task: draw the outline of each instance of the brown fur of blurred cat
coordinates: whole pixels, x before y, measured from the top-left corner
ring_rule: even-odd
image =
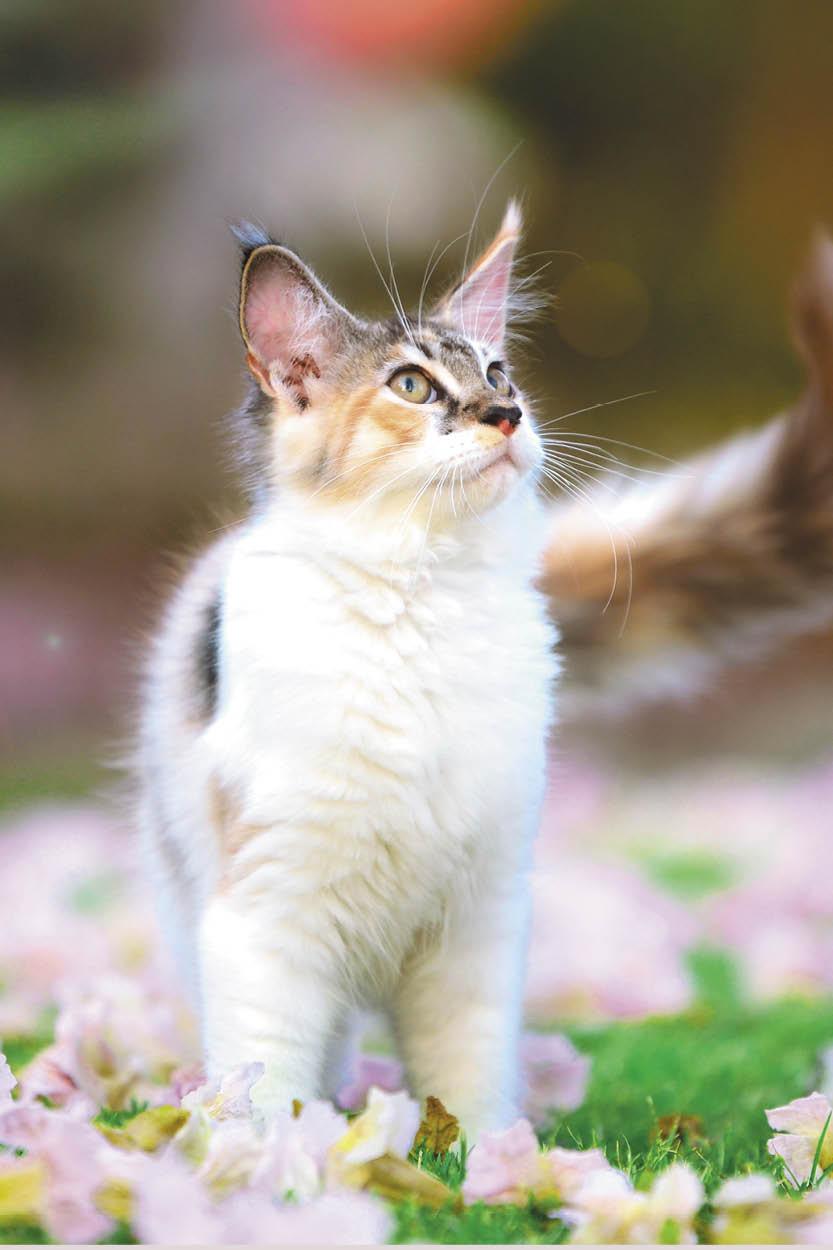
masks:
[[[640,699],[694,694],[727,665],[761,657],[795,637],[833,622],[833,241],[819,230],[793,297],[793,338],[808,368],[808,387],[792,408],[757,430],[742,434],[665,473],[634,484],[613,478],[592,495],[592,505],[560,501],[553,507],[551,535],[541,581],[562,635],[565,699],[582,711],[614,710]]]

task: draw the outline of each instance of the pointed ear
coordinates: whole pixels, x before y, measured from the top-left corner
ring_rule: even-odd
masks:
[[[521,212],[517,200],[510,200],[500,228],[494,240],[475,263],[460,284],[441,301],[433,314],[440,320],[467,337],[486,342],[499,351],[504,345],[514,257],[522,228]]]
[[[333,358],[345,345],[350,328],[356,324],[354,318],[334,300],[312,273],[289,249],[270,243],[254,248],[246,258],[241,277],[239,312],[240,329],[247,351],[247,364],[265,392],[273,396],[287,391],[300,408],[309,404],[309,387],[327,372]]]

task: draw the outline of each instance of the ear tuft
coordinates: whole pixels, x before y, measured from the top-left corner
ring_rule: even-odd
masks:
[[[270,245],[278,245],[278,241],[274,238],[261,226],[246,220],[230,223],[230,229],[238,243],[241,265],[241,269],[245,265],[252,253],[259,247]]]
[[[441,301],[434,315],[467,337],[486,342],[499,352],[504,345],[511,292],[513,263],[522,228],[522,216],[518,201],[512,198],[508,204],[498,233],[458,286]]]

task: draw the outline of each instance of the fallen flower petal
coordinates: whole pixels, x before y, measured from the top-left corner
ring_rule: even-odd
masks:
[[[347,1166],[363,1164],[389,1153],[405,1158],[409,1152],[420,1121],[419,1105],[404,1092],[390,1094],[373,1086],[369,1092],[366,1110],[355,1119],[346,1132],[331,1148],[330,1157],[336,1166],[343,1165]]]
[[[575,1229],[571,1240],[578,1244],[656,1244],[672,1241],[678,1244],[695,1244],[697,1240],[692,1221],[705,1199],[702,1181],[686,1163],[675,1163],[656,1178],[649,1191],[636,1191],[624,1175],[613,1170],[597,1173],[589,1178],[581,1190],[574,1205],[560,1213]]]
[[[188,1121],[190,1113],[186,1109],[167,1106],[160,1106],[143,1111],[118,1129],[102,1124],[97,1124],[98,1131],[113,1145],[120,1149],[127,1150],[137,1149],[151,1153],[175,1136]]]
[[[186,1093],[182,1099],[182,1105],[190,1110],[201,1106],[212,1119],[221,1120],[232,1118],[250,1118],[253,1114],[251,1091],[255,1083],[263,1076],[264,1066],[261,1061],[242,1065],[218,1080],[206,1083]]]
[[[466,1202],[508,1203],[525,1204],[530,1194],[540,1194],[544,1188],[555,1198],[551,1173],[530,1123],[522,1118],[506,1131],[484,1134],[469,1154],[467,1162],[467,1172],[462,1191]]]
[[[780,1131],[766,1144],[770,1155],[781,1157],[795,1181],[803,1183],[809,1180],[816,1160],[819,1176],[833,1163],[833,1109],[825,1095],[816,1092],[806,1097],[795,1099],[791,1103],[765,1111],[770,1127]]]
[[[45,1184],[42,1217],[44,1225],[54,1240],[61,1242],[96,1242],[112,1230],[112,1221],[96,1207],[95,1196],[104,1179],[101,1157],[109,1149],[92,1126],[62,1112],[51,1110],[39,1104],[15,1105],[0,1114],[0,1141],[9,1146],[26,1149],[28,1159],[41,1164],[44,1170]]]
[[[10,1068],[4,1054],[0,1051],[0,1109],[12,1104],[12,1092],[17,1085],[17,1081]]]
[[[770,1175],[752,1174],[748,1176],[729,1179],[717,1190],[712,1199],[716,1214],[711,1225],[710,1236],[716,1244],[829,1244],[833,1238],[833,1187],[826,1183],[817,1189],[806,1192],[799,1199],[780,1196]]]
[[[0,1155],[0,1221],[39,1220],[43,1209],[46,1176],[43,1165],[26,1157],[20,1158],[8,1155]]]
[[[521,1041],[521,1059],[526,1090],[525,1097],[525,1111],[534,1124],[542,1123],[553,1110],[570,1111],[579,1107],[584,1100],[590,1068],[590,1059],[580,1053],[565,1035],[526,1033]]]
[[[395,1059],[378,1055],[360,1054],[357,1058],[352,1079],[340,1089],[337,1095],[338,1105],[346,1110],[357,1110],[365,1105],[370,1088],[374,1086],[388,1092],[395,1092],[403,1089],[404,1079],[403,1065]]]

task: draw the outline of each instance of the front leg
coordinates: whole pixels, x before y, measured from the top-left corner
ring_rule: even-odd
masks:
[[[525,878],[508,891],[506,881],[500,890],[465,907],[455,908],[444,930],[420,949],[404,969],[394,1003],[394,1021],[412,1092],[421,1099],[429,1095],[437,1096],[460,1121],[470,1143],[485,1130],[505,1127],[517,1117],[520,1079],[518,1054],[528,935],[528,886]]]
[[[274,908],[241,892],[232,891],[212,897],[203,914],[199,936],[204,1046],[209,1077],[218,1077],[244,1062],[263,1061],[266,1072],[252,1089],[253,1100],[267,1115],[291,1107],[293,1098],[306,1101],[320,1095],[330,1040],[340,1023],[341,1008],[323,932],[316,937],[296,917],[275,915]]]

